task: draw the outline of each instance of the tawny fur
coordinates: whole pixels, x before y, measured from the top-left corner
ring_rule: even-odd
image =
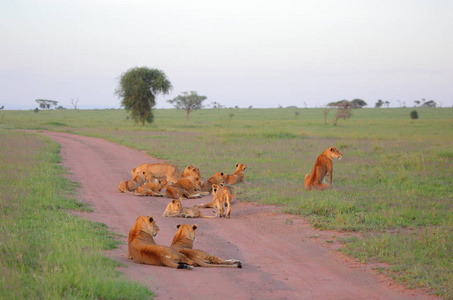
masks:
[[[167,187],[166,192],[166,196],[169,198],[177,198],[175,199],[184,198],[199,198],[203,195],[200,193],[201,187],[201,182],[200,178],[192,175],[190,176],[184,177],[179,180],[175,183]]]
[[[181,269],[192,269],[197,264],[181,253],[172,248],[156,244],[153,238],[157,235],[159,228],[156,224],[153,217],[145,216],[139,216],[129,233],[127,258],[132,260],[136,263],[160,266],[164,266]]]
[[[125,181],[121,181],[118,187],[119,191],[123,193],[133,193],[135,190],[146,182],[145,172],[141,172],[143,173],[135,173],[133,177],[133,179]]]
[[[225,260],[201,250],[193,249],[193,243],[195,239],[195,231],[197,228],[197,224],[191,225],[184,224],[182,225],[177,225],[178,230],[174,237],[172,243],[170,247],[182,253],[193,261],[198,265],[204,267],[223,267],[242,268],[241,261],[233,259]]]
[[[135,190],[134,195],[139,196],[163,197],[164,196],[161,192],[161,191],[166,185],[166,179],[154,179],[149,182],[145,183],[144,185],[140,186]]]
[[[215,184],[220,184],[225,182],[228,175],[222,172],[216,172],[215,174],[208,179],[202,182],[202,191],[205,192],[212,192],[212,185]]]
[[[225,181],[226,184],[230,184],[231,186],[233,184],[245,182],[244,174],[244,170],[248,167],[244,164],[237,163],[235,172],[231,175],[227,175],[227,177]]]
[[[165,177],[169,184],[177,182],[181,177],[178,168],[170,164],[163,163],[149,164],[145,163],[131,170],[132,176],[136,173],[145,172],[149,177],[156,178],[161,178]]]
[[[173,217],[194,218],[213,218],[217,217],[217,215],[211,216],[207,216],[203,215],[199,209],[199,208],[195,207],[189,208],[183,206],[181,200],[183,199],[174,199],[169,203],[168,203],[165,210],[163,214],[163,217]]]
[[[200,174],[200,170],[192,164],[185,168],[181,174],[181,176],[182,178],[190,176],[200,177],[201,178]]]
[[[306,190],[323,190],[327,188],[332,185],[333,169],[333,158],[342,159],[342,153],[340,153],[336,147],[329,147],[320,155],[318,157],[313,167],[311,174],[306,174],[304,178],[304,185]],[[322,182],[327,175],[328,185]]]

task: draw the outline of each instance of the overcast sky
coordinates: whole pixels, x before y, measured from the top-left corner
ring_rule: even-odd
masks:
[[[163,70],[174,87],[171,94],[157,97],[157,108],[172,108],[166,101],[185,91],[195,91],[209,98],[203,104],[216,101],[228,107],[322,106],[333,101],[358,98],[365,100],[371,108],[379,98],[396,107],[404,102],[408,106],[414,106],[414,100],[433,100],[444,107],[453,105],[453,0],[380,0],[376,1],[350,0],[287,1],[245,0],[214,1],[210,0],[177,1],[165,0],[142,0],[114,1],[80,0],[76,1],[2,0],[0,6],[0,106],[10,109],[37,107],[35,98],[57,100],[63,107],[72,108],[71,99],[79,99],[78,108],[120,108],[120,99],[114,94],[120,74],[133,67],[145,66]]]

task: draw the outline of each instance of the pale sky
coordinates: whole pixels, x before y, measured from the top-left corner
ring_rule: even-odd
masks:
[[[395,107],[404,102],[408,106],[414,106],[414,100],[433,100],[443,107],[453,106],[453,0],[346,0],[292,1],[240,0],[217,1],[207,0],[175,1],[167,0],[144,0],[112,1],[80,0],[76,1],[0,0],[0,106],[4,105],[6,109],[32,109],[37,107],[36,98],[55,100],[63,107],[72,108],[71,99],[79,99],[78,108],[120,108],[120,100],[114,93],[121,74],[131,68],[145,66],[162,70],[174,86],[172,94],[158,96],[156,108],[169,108],[173,106],[165,101],[173,98],[185,91],[195,91],[209,98],[203,104],[216,101],[227,107],[243,107],[270,108],[280,106],[321,107],[332,101],[359,98],[365,100],[371,108],[380,98]]]

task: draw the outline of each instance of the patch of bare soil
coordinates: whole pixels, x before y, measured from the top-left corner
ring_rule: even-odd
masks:
[[[357,263],[334,250],[340,246],[336,240],[342,233],[315,230],[301,217],[277,213],[278,208],[271,206],[261,206],[236,200],[233,205],[231,219],[197,219],[163,218],[162,214],[170,198],[141,197],[120,193],[117,188],[120,181],[131,178],[130,170],[144,162],[155,163],[160,161],[142,152],[101,139],[64,133],[40,131],[61,144],[61,154],[64,166],[69,168],[69,178],[81,184],[79,199],[92,205],[95,212],[81,214],[86,218],[107,224],[111,230],[121,235],[122,243],[119,248],[108,252],[108,255],[124,265],[121,269],[129,278],[144,283],[157,294],[157,299],[331,299],[434,299],[434,297],[415,291],[405,289],[373,271],[370,266]],[[196,268],[192,270],[179,270],[163,267],[136,264],[126,258],[127,234],[139,215],[153,215],[160,228],[156,243],[169,246],[176,231],[175,225],[185,223],[199,225],[195,247],[226,259],[231,258],[240,259],[243,264],[243,269],[221,268]],[[200,199],[184,200],[183,204],[187,206],[210,201],[213,196],[206,196]],[[248,184],[242,184],[237,189],[246,189]],[[211,215],[211,210],[204,210],[205,214]],[[211,175],[201,173],[204,178]]]

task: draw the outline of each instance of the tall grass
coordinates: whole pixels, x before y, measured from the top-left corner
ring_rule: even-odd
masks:
[[[453,298],[453,281],[451,264],[453,254],[453,200],[451,187],[453,183],[453,108],[419,109],[419,120],[410,119],[411,108],[355,110],[351,119],[340,120],[338,126],[331,125],[332,112],[328,118],[329,124],[325,125],[322,109],[300,109],[297,116],[294,109],[223,109],[201,110],[193,112],[188,123],[182,110],[155,110],[155,124],[142,127],[127,118],[127,113],[122,110],[82,111],[1,112],[0,128],[40,128],[101,137],[146,151],[151,155],[168,160],[182,168],[192,163],[200,167],[204,178],[218,171],[233,173],[235,163],[247,163],[246,180],[250,183],[237,187],[239,200],[280,205],[283,211],[304,216],[317,228],[361,232],[361,240],[345,239],[343,251],[364,261],[382,261],[391,263],[393,267],[383,270],[409,286],[425,286],[446,298]],[[303,176],[310,171],[317,156],[328,147],[336,145],[344,155],[343,159],[334,161],[333,188],[322,192],[303,192]],[[429,254],[429,258],[419,258]]]
[[[0,299],[147,299],[153,294],[144,287],[128,281],[116,270],[117,262],[102,255],[102,250],[114,248],[117,243],[112,235],[103,224],[86,221],[70,214],[67,210],[87,210],[86,205],[75,200],[68,192],[74,191],[75,184],[62,177],[64,170],[57,164],[60,160],[58,144],[43,137],[25,133],[0,130],[0,264]]]

